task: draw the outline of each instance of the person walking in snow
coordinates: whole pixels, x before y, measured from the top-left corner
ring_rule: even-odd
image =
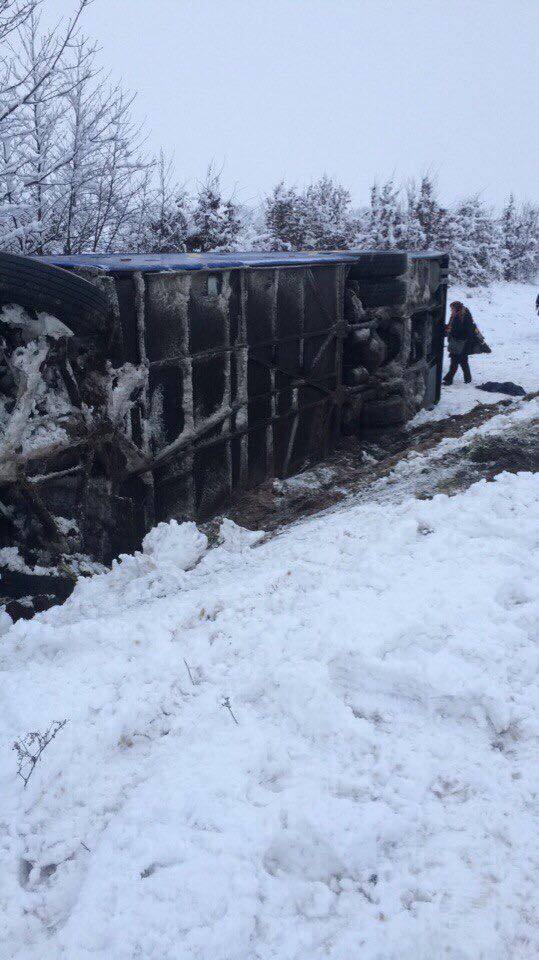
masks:
[[[455,301],[450,304],[450,318],[446,328],[448,339],[448,350],[450,358],[450,367],[442,382],[446,385],[451,385],[459,366],[463,372],[465,383],[470,383],[472,379],[468,358],[471,353],[486,352],[491,352],[476,325],[468,308],[459,301]]]

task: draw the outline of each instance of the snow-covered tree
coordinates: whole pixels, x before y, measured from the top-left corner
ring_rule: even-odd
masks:
[[[419,251],[427,249],[427,242],[424,229],[421,221],[417,214],[417,206],[418,196],[414,182],[412,182],[406,185],[405,191],[406,201],[403,210],[404,229],[403,234],[404,245],[407,250],[415,251]]]
[[[321,249],[343,249],[352,245],[355,233],[355,225],[351,210],[351,200],[349,191],[325,174],[301,192],[281,181],[266,199],[264,205],[264,231],[267,249],[276,250]]]
[[[263,238],[268,240],[265,245],[267,249],[284,251],[301,249],[305,244],[305,220],[303,206],[303,199],[296,189],[286,185],[282,180],[265,199],[263,212],[264,222]]]
[[[477,194],[459,203],[451,210],[450,233],[450,269],[453,277],[470,286],[484,285],[495,279],[499,279],[502,274],[502,244],[499,226],[491,211]]]
[[[29,251],[41,254],[48,250],[55,238],[54,211],[57,196],[56,179],[66,160],[62,132],[62,124],[66,110],[65,100],[54,73],[44,79],[34,94],[20,109],[20,116],[26,133],[19,138],[19,151],[20,163],[17,174],[22,192],[22,200],[27,204],[35,223],[35,230],[29,230],[25,237],[20,239],[21,252]],[[40,48],[38,15],[32,11],[19,31],[21,51],[21,65],[27,76],[22,87],[32,89],[38,85]]]
[[[415,250],[432,250],[445,251],[450,247],[450,218],[446,208],[441,206],[437,196],[436,185],[432,177],[425,173],[422,177],[418,188],[413,182],[408,186],[407,193],[408,248]]]
[[[195,198],[192,219],[192,232],[187,239],[187,245],[189,250],[210,251],[228,251],[237,249],[237,244],[242,228],[242,223],[238,205],[230,198],[224,200],[220,179],[220,174],[210,165],[207,171],[205,179],[199,184]]]
[[[400,190],[395,185],[394,181],[391,177],[380,188],[376,182],[371,188],[370,201],[370,207],[366,215],[361,218],[356,245],[378,250],[386,250],[406,247],[406,217],[400,199]]]
[[[42,237],[46,231],[47,181],[63,164],[62,139],[54,136],[58,109],[57,99],[66,93],[69,85],[64,73],[64,66],[77,33],[80,17],[90,0],[79,0],[74,13],[63,29],[41,30],[39,15],[40,0],[0,0],[0,219],[3,247],[25,251],[42,247]]]
[[[301,191],[281,181],[255,212],[222,195],[220,176],[211,165],[192,198],[175,183],[171,162],[149,160],[144,154],[141,133],[131,119],[132,100],[117,86],[111,87],[98,73],[95,45],[80,36],[80,19],[90,0],[72,0],[72,18],[48,30],[39,18],[47,0],[0,0],[0,232],[2,248],[25,254],[92,251],[150,251],[262,249],[279,250],[348,248],[352,246],[377,249],[450,250],[452,276],[465,284],[483,284],[497,278],[530,281],[539,267],[539,209],[528,203],[520,204],[510,197],[501,215],[495,216],[478,196],[462,200],[449,210],[439,201],[434,180],[427,174],[403,191],[392,178],[372,188],[369,207],[353,213],[349,191],[326,174]]]
[[[120,86],[110,88],[99,80],[95,66],[95,47],[83,39],[75,45],[72,61],[66,68],[66,75],[71,81],[66,98],[65,144],[68,159],[58,183],[61,200],[58,211],[58,231],[64,253],[88,251],[121,249],[136,219],[148,166],[140,145],[140,133],[131,120],[132,98],[126,97]]]
[[[506,280],[529,281],[535,277],[539,266],[539,210],[531,204],[525,203],[519,206],[511,193],[500,217],[499,224],[502,240],[502,262],[503,276]]]
[[[185,252],[191,216],[190,202],[186,190],[178,185],[175,180],[172,159],[167,160],[161,150],[156,169],[157,183],[146,203],[144,215],[144,223],[140,236],[134,248],[153,253]]]
[[[352,246],[354,234],[354,224],[351,212],[351,201],[350,192],[343,186],[334,182],[329,176],[325,175],[307,187],[303,195],[299,207],[303,223],[302,231],[306,247],[310,249],[344,249]]]
[[[26,253],[67,252],[118,248],[125,244],[139,211],[148,164],[141,151],[140,134],[131,121],[131,102],[119,87],[111,88],[100,78],[96,62],[96,46],[81,38],[75,25],[87,2],[80,2],[76,16],[68,24],[63,34],[43,32],[37,7],[33,5],[19,22],[12,50],[0,69],[3,87],[0,91],[0,215],[2,219],[4,248]],[[14,90],[16,99],[13,109],[8,104]]]

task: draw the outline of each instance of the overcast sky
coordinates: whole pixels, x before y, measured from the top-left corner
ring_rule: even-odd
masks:
[[[409,178],[429,169],[437,175],[442,195],[449,200],[479,190],[487,200],[500,204],[510,190],[539,202],[539,0],[95,0],[83,19],[86,33],[100,41],[104,66],[137,95],[136,114],[148,122],[150,147],[174,152],[179,179],[193,184],[212,159],[223,171],[223,182],[242,202],[255,202],[282,177],[299,186],[327,171],[349,187],[356,202],[365,202],[373,178]],[[65,13],[72,5],[69,0],[47,0],[52,12]]]

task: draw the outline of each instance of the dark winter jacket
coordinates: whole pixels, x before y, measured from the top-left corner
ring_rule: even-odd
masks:
[[[473,336],[478,332],[470,312],[465,306],[460,312],[454,314],[448,325],[448,332],[449,336],[458,340],[465,340]]]
[[[451,356],[466,356],[471,353],[482,352],[491,352],[486,345],[480,332],[474,322],[470,311],[464,306],[460,311],[455,313],[449,323],[447,328],[448,338],[448,351]]]

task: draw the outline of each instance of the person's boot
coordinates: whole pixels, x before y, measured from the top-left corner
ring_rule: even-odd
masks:
[[[465,376],[464,379],[465,384],[468,384],[472,382],[472,378],[470,374],[469,376]]]
[[[447,375],[442,380],[443,385],[450,386],[448,385],[452,385],[453,381],[454,380]]]

